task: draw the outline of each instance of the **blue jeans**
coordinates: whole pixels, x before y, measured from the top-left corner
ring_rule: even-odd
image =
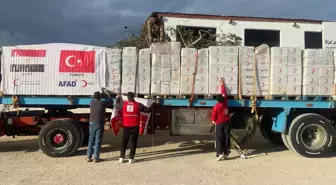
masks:
[[[89,131],[89,137],[87,154],[87,158],[90,159],[92,158],[93,152],[94,150],[94,159],[99,159],[101,146],[102,141],[104,133],[104,127],[100,123],[90,122]]]

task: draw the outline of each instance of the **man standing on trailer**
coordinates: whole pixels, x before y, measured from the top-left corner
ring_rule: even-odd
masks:
[[[147,21],[146,23],[147,25],[147,35],[148,33],[147,40],[149,41],[146,41],[150,44],[154,42],[164,42],[164,38],[165,34],[164,29],[164,24],[162,18],[159,18],[158,14],[154,12],[153,12],[150,17]]]
[[[214,107],[212,111],[211,119],[213,124],[215,125],[216,145],[216,153],[217,161],[221,160],[223,157],[224,159],[228,157],[230,153],[230,115],[228,109],[228,103],[223,79],[221,79],[221,94],[218,94],[216,98],[218,102]]]
[[[140,112],[147,112],[147,113],[151,112],[153,104],[148,108],[144,105],[135,101],[134,97],[134,93],[130,92],[127,93],[127,98],[128,100],[123,103],[122,111],[123,129],[123,136],[121,146],[119,162],[121,163],[124,162],[125,157],[125,153],[127,148],[128,141],[131,140],[130,143],[130,147],[129,162],[130,164],[135,162],[134,156],[135,156],[137,145],[138,138],[139,134],[140,120]]]
[[[100,153],[101,145],[104,133],[104,126],[105,120],[106,108],[112,105],[113,105],[113,100],[111,99],[111,95],[107,92],[108,96],[108,100],[106,101],[101,101],[101,93],[97,91],[97,92],[94,93],[94,99],[91,101],[90,106],[90,116],[89,123],[90,121],[89,132],[89,138],[87,154],[87,162],[91,162],[93,153],[94,153],[94,162],[98,162],[101,161],[100,157]]]

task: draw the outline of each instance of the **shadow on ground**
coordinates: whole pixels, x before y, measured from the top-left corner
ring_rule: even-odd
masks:
[[[140,159],[140,161],[144,161],[153,160],[199,154],[214,153],[214,136],[170,136],[168,131],[159,131],[154,135],[140,136],[138,143],[138,150],[137,155]],[[0,153],[15,152],[35,152],[39,150],[37,137],[16,137],[18,138],[0,140]],[[242,148],[248,149],[250,155],[261,153],[272,153],[287,150],[285,147],[278,147],[266,141],[258,135],[256,135],[248,146]],[[115,137],[111,131],[106,131],[104,138],[101,153],[108,153],[108,160],[114,160],[118,158],[121,140],[120,136]],[[86,153],[87,147],[82,147],[72,156],[84,156]],[[165,147],[165,145],[173,145],[173,147]],[[232,149],[233,153],[236,150]],[[335,152],[333,156],[336,156]]]

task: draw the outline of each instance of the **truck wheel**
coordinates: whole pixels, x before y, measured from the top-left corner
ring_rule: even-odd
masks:
[[[235,129],[242,131],[240,130],[246,130],[244,131],[245,133],[241,137],[239,133],[239,137],[236,142],[240,145],[248,144],[251,140],[253,136],[254,136],[257,129],[257,121],[254,115],[249,113],[235,113],[232,117],[231,121],[232,125],[231,126],[231,133],[235,133],[236,132],[232,130]]]
[[[320,157],[325,155],[332,151],[332,148],[336,145],[335,141],[336,133],[335,129],[329,120],[323,116],[317,114],[311,113],[307,113],[296,117],[291,123],[288,134],[287,139],[289,146],[296,152],[301,155],[305,157]]]
[[[265,139],[272,143],[276,145],[283,145],[283,142],[281,137],[281,133],[276,132],[272,131],[272,129],[273,121],[271,117],[267,116],[262,116],[261,120],[259,124],[259,128],[262,135]]]
[[[40,130],[38,142],[39,146],[43,153],[51,157],[65,157],[70,155],[74,153],[78,149],[81,139],[81,133],[74,122],[70,120],[64,119],[56,119],[58,120],[53,120],[49,122]]]
[[[84,142],[83,144],[84,140],[84,130],[82,126],[80,125],[81,123],[77,121],[74,121],[75,124],[80,133],[80,141],[79,145],[77,149],[83,146]]]
[[[287,139],[287,134],[283,134],[282,132],[281,137],[281,138],[283,142],[287,149],[288,148],[290,150],[294,150],[290,148],[292,147],[290,147]]]

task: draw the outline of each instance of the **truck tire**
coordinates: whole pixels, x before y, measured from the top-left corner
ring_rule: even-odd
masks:
[[[53,120],[44,125],[40,131],[39,136],[38,142],[39,146],[43,153],[50,157],[66,157],[74,153],[79,147],[81,139],[81,133],[74,122],[70,120],[66,119],[56,119],[58,120]]]
[[[287,138],[287,134],[282,133],[281,136],[281,138],[283,142],[287,149],[292,150],[293,150],[289,145]]]
[[[276,132],[272,131],[273,120],[272,119],[270,116],[267,116],[263,115],[259,123],[259,128],[262,135],[266,140],[276,145],[283,145],[283,142],[281,137],[281,133]]]
[[[254,115],[249,113],[236,113],[232,116],[231,121],[231,126],[232,128],[235,124],[237,125],[241,123],[244,124],[244,127],[248,132],[241,138],[236,142],[240,145],[244,145],[249,143],[254,135],[257,129],[257,123],[258,123]],[[232,129],[231,127],[231,131],[232,133]]]
[[[290,127],[289,125],[289,130],[287,138],[288,143],[291,149],[301,155],[305,157],[313,158],[314,157],[321,157],[329,154],[332,150],[336,143],[336,131],[334,127],[331,123],[330,120],[318,114],[312,113],[307,113],[298,116],[292,121]]]
[[[82,127],[80,122],[76,121],[74,121],[75,124],[80,133],[80,141],[79,145],[77,149],[83,146],[84,142],[83,144],[84,140],[84,131],[83,127]]]

